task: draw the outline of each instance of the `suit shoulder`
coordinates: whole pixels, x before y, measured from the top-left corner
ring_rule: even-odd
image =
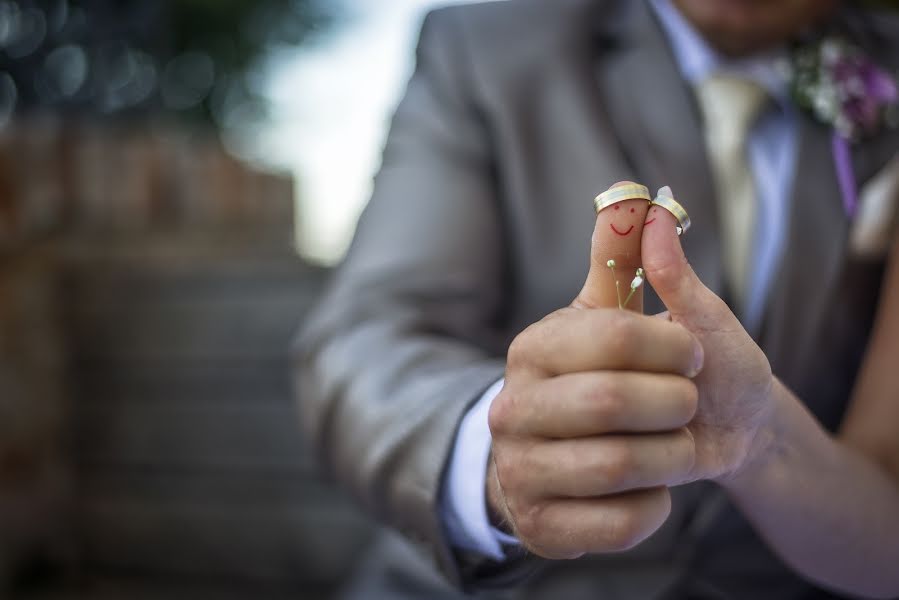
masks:
[[[479,23],[485,26],[503,28],[522,24],[534,26],[539,25],[541,19],[551,18],[555,15],[565,11],[566,7],[571,5],[584,4],[583,0],[558,0],[554,2],[550,0],[488,0],[476,2],[469,2],[440,6],[429,11],[428,17],[438,21],[447,21],[451,20],[470,25]]]
[[[429,12],[425,19],[425,27],[444,31],[452,31],[448,35],[461,36],[475,50],[501,48],[506,52],[519,46],[539,47],[550,40],[570,34],[572,25],[578,24],[578,15],[596,4],[595,0],[494,0],[490,1],[440,7]]]
[[[521,72],[530,72],[561,54],[559,50],[572,44],[590,32],[589,20],[606,0],[496,0],[443,7],[433,10],[426,17],[423,31],[428,31],[447,45],[466,56],[473,69],[486,77],[503,79]]]

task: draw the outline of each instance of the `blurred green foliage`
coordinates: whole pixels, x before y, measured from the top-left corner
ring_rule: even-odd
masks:
[[[266,106],[260,89],[273,55],[297,47],[328,30],[335,22],[335,0],[162,0],[150,2],[139,0],[0,0],[0,124],[15,114],[38,110],[64,115],[122,118],[174,117],[226,128],[233,121],[263,117]]]
[[[302,45],[311,37],[327,30],[334,20],[334,14],[325,8],[325,1],[303,0],[173,0],[168,8],[172,31],[172,46],[175,56],[193,53],[209,56],[214,64],[219,87],[208,99],[189,112],[192,116],[215,121],[221,125],[231,117],[219,105],[223,102],[242,104],[244,108],[239,113],[264,111],[264,103],[254,89],[253,80],[265,67],[266,58],[275,50]]]

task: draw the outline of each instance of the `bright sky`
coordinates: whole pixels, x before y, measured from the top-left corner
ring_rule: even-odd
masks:
[[[437,4],[457,3],[465,0],[343,0],[348,18],[319,44],[285,57],[276,68],[268,92],[274,104],[272,128],[264,134],[266,153],[279,164],[285,164],[295,171],[298,183],[299,218],[297,236],[300,253],[314,261],[332,265],[342,257],[351,238],[357,218],[368,198],[390,117],[411,71],[414,47],[421,21],[426,11]]]

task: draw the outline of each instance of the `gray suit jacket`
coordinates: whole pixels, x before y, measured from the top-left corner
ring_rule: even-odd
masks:
[[[373,195],[348,256],[299,340],[296,372],[304,425],[332,472],[372,513],[426,550],[452,582],[471,588],[504,581],[514,569],[456,554],[447,544],[437,507],[442,475],[461,416],[490,384],[503,375],[506,346],[522,328],[571,301],[586,276],[594,217],[590,199],[617,180],[634,179],[651,187],[670,184],[689,210],[695,225],[683,243],[695,270],[709,287],[727,299],[721,271],[715,199],[694,97],[679,75],[661,31],[643,1],[517,0],[447,9],[430,14],[423,27],[416,70],[394,120]],[[849,222],[843,211],[830,155],[829,130],[803,117],[787,253],[758,339],[777,373],[831,429],[838,425],[868,337],[884,260],[858,261],[845,252]],[[706,592],[714,597],[804,597],[814,589],[791,574],[762,544],[744,520],[709,483],[676,488],[673,515],[657,534],[632,552],[551,565],[519,594],[529,597],[651,597]],[[423,565],[421,554],[390,541],[377,560],[394,564],[376,575],[386,596],[456,595]],[[864,183],[899,149],[896,131],[863,142],[854,153],[857,178]],[[880,58],[894,63],[898,56],[894,34],[878,47]],[[653,294],[647,293],[647,312],[662,308]],[[890,22],[874,24],[898,32]]]

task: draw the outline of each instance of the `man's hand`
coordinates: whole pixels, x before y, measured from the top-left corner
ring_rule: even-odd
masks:
[[[611,552],[625,550],[642,541],[663,523],[671,509],[667,486],[689,480],[694,464],[694,441],[685,426],[693,417],[697,403],[697,389],[688,377],[697,372],[701,359],[695,339],[679,325],[613,308],[588,310],[562,309],[528,328],[515,340],[509,351],[505,387],[491,407],[490,416],[496,477],[504,499],[500,510],[527,548],[547,558],[573,558],[585,552]]]
[[[691,480],[708,479],[722,481],[730,478],[761,457],[770,449],[767,428],[773,412],[772,391],[774,380],[767,358],[725,303],[702,284],[688,263],[674,229],[675,218],[664,209],[652,205],[648,221],[656,220],[645,229],[642,238],[642,258],[648,279],[669,312],[669,318],[689,330],[701,343],[705,351],[705,362],[702,372],[694,380],[699,390],[699,402],[697,412],[689,427],[695,439],[696,459]]]
[[[636,268],[641,265],[641,237],[648,208],[646,201],[627,200],[598,213],[587,281],[572,306],[553,313],[519,334],[508,351],[505,386],[491,406],[489,421],[493,439],[493,461],[488,477],[488,497],[491,507],[531,551],[549,558],[571,558],[587,552],[613,552],[628,549],[646,538],[664,522],[671,508],[667,486],[687,480],[694,467],[694,443],[686,427],[696,411],[697,389],[690,379],[702,368],[703,354],[700,344],[686,329],[665,319],[642,316],[642,289],[627,305],[634,311],[618,309],[622,292],[627,293]],[[608,265],[608,260],[615,260],[615,272]]]
[[[722,301],[700,283],[682,255],[673,217],[665,210],[628,200],[618,212],[607,209],[598,214],[587,282],[574,303],[531,326],[515,339],[508,353],[505,387],[492,404],[489,419],[494,444],[486,491],[491,508],[531,551],[548,558],[572,558],[588,552],[615,552],[633,547],[654,532],[666,519],[671,507],[668,487],[699,479],[728,477],[755,456],[757,433],[765,420],[772,377],[767,360]],[[615,259],[622,286],[628,286],[634,269],[642,263],[651,282],[670,311],[665,319],[619,310],[607,260]],[[633,237],[620,235],[627,227],[610,227],[632,208],[642,212]]]

